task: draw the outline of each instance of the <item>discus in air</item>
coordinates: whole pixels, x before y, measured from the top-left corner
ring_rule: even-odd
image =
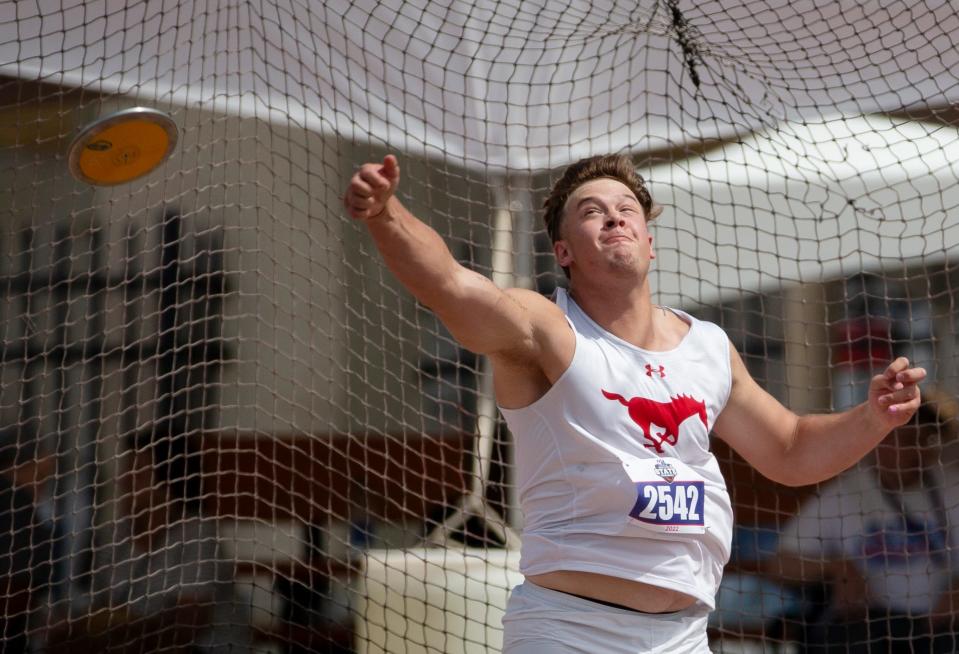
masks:
[[[100,118],[84,128],[72,141],[69,151],[69,168],[74,177],[81,181],[97,186],[112,186],[132,181],[153,171],[169,157],[177,141],[178,131],[175,123],[168,114],[151,108],[137,107],[119,111]]]

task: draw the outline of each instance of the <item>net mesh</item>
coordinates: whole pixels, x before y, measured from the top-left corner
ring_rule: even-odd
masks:
[[[505,285],[550,292],[563,281],[540,221],[539,207],[564,166],[589,153],[630,153],[665,212],[655,224],[654,299],[722,325],[763,387],[798,413],[839,409],[861,400],[869,377],[898,354],[926,367],[944,408],[934,437],[884,450],[882,485],[871,454],[844,481],[791,490],[764,480],[718,440],[714,443],[737,511],[733,554],[709,626],[717,652],[798,642],[881,643],[882,633],[842,627],[846,615],[884,616],[895,637],[925,651],[924,628],[949,624],[959,510],[949,406],[957,385],[957,206],[959,15],[949,2],[608,1],[362,0],[349,3],[42,0],[0,4],[0,469],[0,561],[3,651],[165,651],[498,652],[507,591],[519,581],[517,544],[524,526],[512,477],[511,437],[496,414],[487,363],[464,350],[387,272],[363,227],[346,219],[340,197],[356,166],[397,152],[402,166],[401,199],[444,237],[457,260]],[[172,157],[148,176],[116,187],[89,186],[69,175],[67,147],[79,131],[101,117],[137,105],[169,112],[180,132]]]

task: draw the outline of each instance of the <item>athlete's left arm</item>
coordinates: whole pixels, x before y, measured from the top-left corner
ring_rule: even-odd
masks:
[[[841,413],[798,416],[784,406],[758,385],[749,373],[736,349],[730,344],[732,387],[727,405],[715,423],[714,432],[762,474],[776,482],[792,486],[806,485],[829,479],[853,465],[878,444],[892,429],[908,422],[919,406],[920,394],[917,384],[925,378],[925,369],[911,367],[907,359],[901,357],[893,361],[884,372],[871,378],[868,401]]]

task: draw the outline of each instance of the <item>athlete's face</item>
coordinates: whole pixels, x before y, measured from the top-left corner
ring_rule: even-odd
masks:
[[[587,273],[604,271],[618,273],[638,274],[642,279],[648,271],[650,260],[655,257],[652,247],[652,237],[648,232],[645,212],[634,194],[622,182],[609,178],[600,178],[583,184],[572,193],[567,201],[560,229],[560,239],[554,243],[554,252],[560,265],[574,271]]]

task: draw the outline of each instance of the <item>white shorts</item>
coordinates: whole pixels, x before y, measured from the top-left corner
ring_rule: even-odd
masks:
[[[644,654],[651,653],[690,654],[709,654],[707,631],[708,606],[698,603],[682,611],[665,614],[652,614],[612,607],[541,587],[527,581],[512,590],[503,620],[504,636],[503,654]]]

